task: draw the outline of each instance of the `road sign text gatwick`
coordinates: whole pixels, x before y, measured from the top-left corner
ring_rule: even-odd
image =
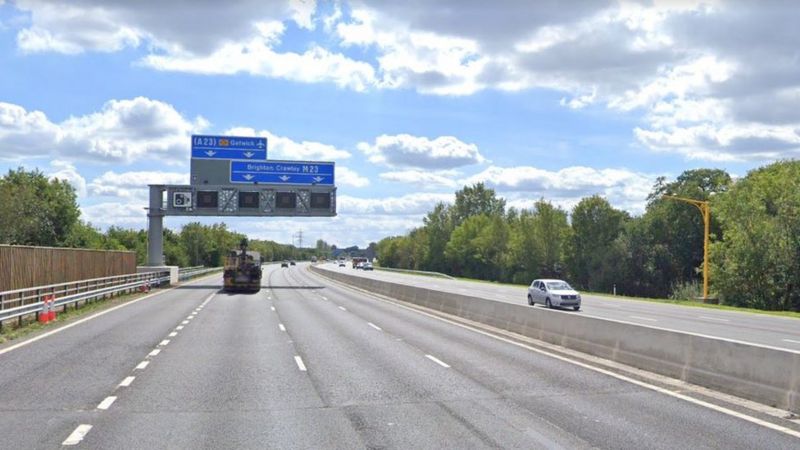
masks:
[[[213,159],[265,160],[267,157],[267,139],[260,137],[211,136],[203,135],[192,135],[191,158]]]
[[[294,161],[267,161],[261,162],[239,161],[231,161],[230,179],[231,183],[260,183],[314,185],[334,185],[334,162]]]

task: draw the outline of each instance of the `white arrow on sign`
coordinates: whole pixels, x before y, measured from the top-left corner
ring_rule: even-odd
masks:
[[[208,150],[210,151],[206,151],[205,154],[209,156],[210,157],[211,157],[216,154],[216,152],[212,150]]]
[[[252,152],[246,152],[242,154],[244,155],[244,156],[248,158],[250,158],[255,154]]]
[[[290,176],[284,175],[282,176],[280,176],[279,179],[285,182],[289,180],[290,178]]]
[[[254,177],[254,176],[250,174],[247,174],[243,175],[243,178],[249,181],[253,179]]]
[[[324,178],[320,176],[316,176],[318,177],[314,177],[313,180],[318,183],[324,180]]]

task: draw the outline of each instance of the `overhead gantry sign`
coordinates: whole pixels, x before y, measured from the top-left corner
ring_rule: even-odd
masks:
[[[315,217],[331,217],[336,215],[335,163],[314,161],[276,161],[267,159],[267,142],[265,138],[222,136],[192,136],[191,185],[149,185],[150,191],[148,214],[148,266],[160,266],[164,264],[163,251],[163,216],[194,216]]]

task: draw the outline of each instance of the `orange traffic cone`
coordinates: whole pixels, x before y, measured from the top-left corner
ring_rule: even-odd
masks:
[[[54,304],[55,296],[50,294],[49,299],[48,320],[51,321],[55,321],[57,318],[57,313],[56,313]]]
[[[49,311],[48,313],[49,304],[48,300],[49,296],[45,296],[43,299],[43,304],[42,309],[39,313],[38,319],[39,323],[45,324],[48,323],[49,319]]]

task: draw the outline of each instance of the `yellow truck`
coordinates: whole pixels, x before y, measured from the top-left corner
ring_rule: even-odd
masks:
[[[262,274],[260,253],[247,250],[247,239],[242,239],[239,250],[232,250],[226,257],[224,269],[224,290],[231,292],[258,292],[261,287],[261,282]]]

